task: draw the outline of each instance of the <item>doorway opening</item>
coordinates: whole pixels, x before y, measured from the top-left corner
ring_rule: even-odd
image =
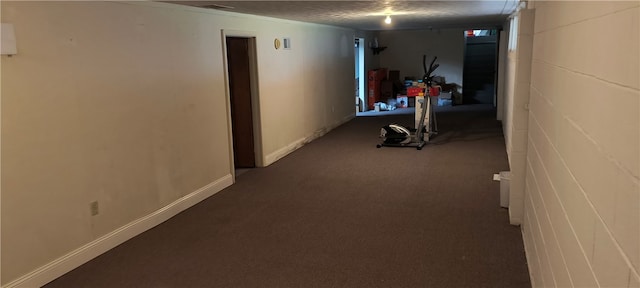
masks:
[[[234,177],[252,168],[263,166],[262,159],[260,120],[257,81],[256,38],[222,32],[225,45],[225,57],[227,65],[228,103],[230,128],[230,142],[233,152],[230,160]]]
[[[355,38],[355,49],[354,53],[355,63],[355,96],[356,114],[359,112],[363,112],[367,109],[365,93],[365,87],[364,85],[365,81],[364,52],[364,38]]]
[[[463,104],[492,104],[495,108],[496,102],[497,59],[497,45],[498,39],[497,30],[465,30],[465,41],[463,75]]]

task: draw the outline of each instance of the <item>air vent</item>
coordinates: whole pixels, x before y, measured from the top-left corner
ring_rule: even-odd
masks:
[[[200,6],[203,8],[212,9],[221,10],[234,9],[234,7],[218,4],[212,4],[208,5]]]

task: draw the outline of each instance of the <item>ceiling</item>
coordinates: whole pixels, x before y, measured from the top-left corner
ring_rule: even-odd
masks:
[[[471,29],[490,28],[501,26],[509,15],[516,10],[520,0],[434,1],[328,1],[250,1],[163,1],[184,5],[278,18],[299,21],[338,26],[362,30],[396,30],[442,28],[458,28]],[[384,24],[384,18],[389,14],[392,19],[392,24]]]

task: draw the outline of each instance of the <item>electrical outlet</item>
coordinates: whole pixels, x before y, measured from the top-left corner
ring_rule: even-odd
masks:
[[[92,216],[95,216],[99,214],[99,206],[98,201],[94,201],[90,203],[90,211]]]

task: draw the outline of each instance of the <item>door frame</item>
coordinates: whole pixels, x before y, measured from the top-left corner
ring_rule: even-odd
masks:
[[[232,37],[247,38],[249,43],[249,57],[250,83],[252,108],[254,148],[255,161],[256,167],[264,167],[264,158],[263,151],[261,117],[260,109],[258,77],[257,50],[257,33],[253,31],[246,31],[221,29],[222,54],[224,71],[225,89],[225,100],[227,116],[227,134],[230,152],[229,157],[230,169],[235,183],[235,170],[233,144],[233,133],[230,94],[230,90],[228,70],[226,37]]]
[[[368,99],[365,89],[365,79],[366,75],[365,66],[365,50],[364,48],[365,38],[356,36],[354,39],[354,43],[356,39],[359,41],[358,53],[354,56],[358,57],[357,61],[358,67],[358,79],[359,77],[358,86],[360,102],[362,106],[362,112],[366,112],[368,107],[367,103]]]
[[[462,80],[464,88],[465,81],[465,80],[469,81],[464,76],[468,72],[468,68],[466,64],[468,53],[468,49],[470,45],[476,45],[483,44],[491,43],[495,46],[494,49],[495,57],[493,65],[493,83],[491,83],[493,87],[493,94],[491,98],[491,103],[483,103],[486,104],[492,104],[495,108],[497,104],[496,100],[498,80],[498,71],[495,69],[498,69],[499,58],[498,49],[500,43],[499,40],[499,32],[495,35],[488,36],[483,36],[465,37],[463,53],[463,80]],[[490,37],[495,36],[495,42],[487,42],[475,41],[475,39],[482,39],[478,37]],[[469,101],[469,99],[464,97],[466,95],[463,87],[462,92],[462,104],[468,104],[470,103],[464,100]],[[464,29],[466,35],[466,30],[494,30],[492,29],[472,29]],[[497,32],[501,31],[496,27]],[[470,88],[466,92],[471,91]],[[470,41],[470,39],[474,39]],[[468,42],[472,42],[471,44]]]

